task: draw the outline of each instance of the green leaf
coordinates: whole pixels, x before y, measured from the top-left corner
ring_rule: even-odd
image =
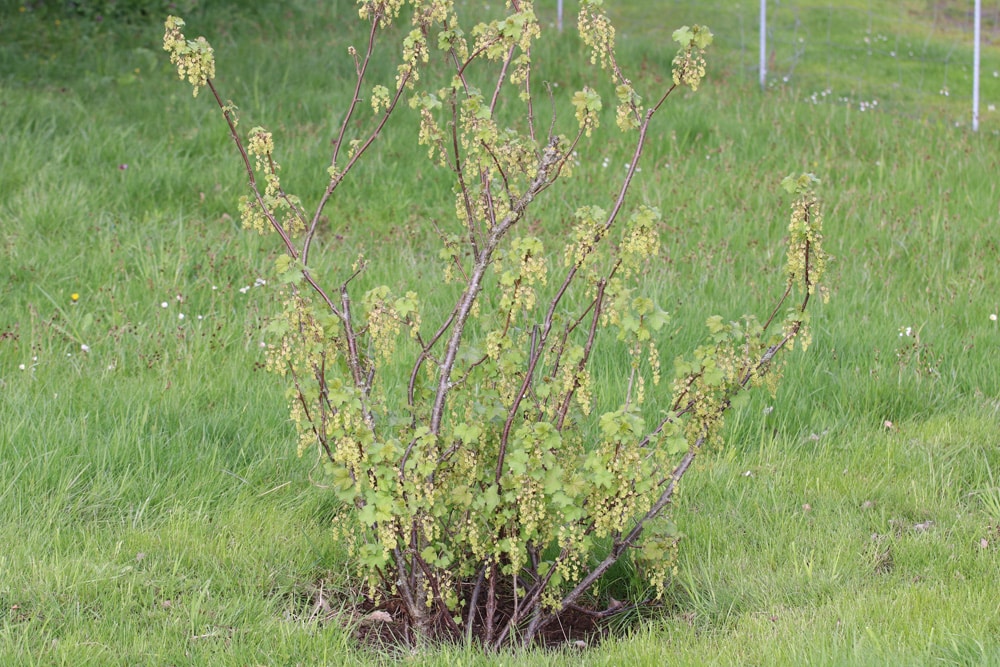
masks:
[[[661,561],[665,558],[666,554],[661,542],[657,540],[646,540],[642,546],[641,551],[641,558],[648,562],[657,562]]]
[[[376,442],[370,447],[368,452],[371,462],[376,463],[388,463],[395,462],[399,457],[402,448],[397,440],[390,440],[388,441]]]
[[[669,314],[657,306],[646,318],[646,324],[651,331],[659,331],[665,324],[669,322]]]
[[[562,438],[561,434],[553,425],[546,422],[541,422],[534,425],[534,435],[539,446],[545,449],[551,450],[558,449],[562,443]]]
[[[488,120],[492,117],[492,113],[489,107],[485,105],[481,105],[476,109],[475,118],[479,120]]]
[[[684,26],[674,31],[672,37],[682,48],[693,47],[703,50],[707,48],[713,41],[714,35],[706,26],[695,25],[691,27]]]
[[[745,407],[748,403],[750,399],[750,393],[746,391],[739,391],[730,398],[730,406],[735,409]]]
[[[279,257],[287,257],[288,261],[284,271],[279,271],[278,282],[284,285],[298,282],[303,278],[304,266],[299,260],[293,260],[285,254]],[[277,267],[278,260],[275,262]]]
[[[456,36],[455,31],[449,30],[443,30],[438,35],[438,48],[443,51],[447,51],[451,49]]]
[[[687,26],[683,26],[675,30],[672,35],[672,39],[683,47],[689,45],[694,38],[694,32]]]
[[[618,337],[619,340],[627,340],[627,334],[634,334],[638,332],[640,328],[640,321],[634,316],[630,314],[621,317],[620,324],[621,331]]]
[[[463,422],[454,427],[454,436],[458,438],[465,445],[472,445],[478,441],[482,433],[482,428],[477,425],[471,425]]]
[[[666,439],[665,444],[665,449],[668,454],[672,456],[675,456],[685,452],[688,450],[688,442],[683,434],[677,434]]]
[[[408,291],[405,297],[402,297],[394,301],[393,306],[400,318],[405,318],[418,310],[418,301],[417,294],[412,291]]]
[[[578,113],[595,112],[602,110],[602,102],[599,94],[590,88],[585,88],[575,93],[572,99],[572,103],[577,109]]]
[[[714,36],[712,32],[705,26],[695,25],[692,29],[694,33],[694,45],[700,49],[705,49],[713,42]]]
[[[352,502],[355,496],[355,491],[354,480],[351,478],[350,473],[344,466],[329,461],[327,469],[332,479],[335,492],[338,499],[344,502]]]
[[[271,321],[265,329],[265,332],[271,335],[278,337],[284,336],[290,329],[290,324],[286,318],[280,318]]]
[[[376,522],[376,511],[373,503],[369,503],[360,508],[357,515],[359,520],[367,526],[373,526]]]
[[[797,177],[790,175],[784,178],[781,183],[782,187],[790,194],[804,194],[820,183],[820,180],[812,173],[804,173]]]
[[[632,307],[638,315],[643,316],[647,315],[653,312],[655,308],[655,304],[651,299],[644,297],[636,297],[632,303]]]
[[[386,557],[384,548],[379,542],[370,543],[364,544],[359,548],[358,555],[359,562],[366,567],[373,570],[384,565]]]
[[[482,496],[485,508],[487,512],[491,512],[495,510],[499,503],[498,487],[494,484],[489,486],[483,494]]]
[[[385,492],[381,492],[376,495],[374,504],[376,509],[375,516],[377,521],[382,522],[391,520],[393,515],[394,503],[392,496]]]
[[[563,491],[557,491],[551,495],[553,505],[560,508],[563,508],[566,515],[566,519],[571,522],[574,518],[567,513],[566,514],[565,509],[571,507],[574,503],[573,498]]]
[[[592,471],[592,480],[593,486],[606,489],[612,487],[615,477],[611,472],[605,468]]]
[[[606,440],[613,440],[619,433],[621,413],[618,411],[603,413],[599,419],[599,426],[603,435]]]
[[[706,385],[713,387],[721,386],[723,384],[725,376],[723,371],[715,364],[714,360],[708,360],[703,368],[702,377]]]
[[[456,485],[452,488],[451,501],[455,506],[462,508],[469,508],[473,503],[474,497],[469,487]]]
[[[526,472],[529,459],[529,453],[523,449],[514,449],[508,451],[506,462],[509,469],[515,475],[522,475]],[[524,443],[516,443],[522,445]]]
[[[556,466],[546,471],[544,482],[544,489],[546,494],[553,497],[562,490],[563,486],[564,470],[561,466]]]

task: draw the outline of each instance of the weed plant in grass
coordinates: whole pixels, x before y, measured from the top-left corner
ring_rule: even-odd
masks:
[[[167,64],[143,54],[159,49],[160,28],[45,24],[27,12],[3,20],[0,32],[0,504],[0,660],[4,664],[378,664],[391,658],[358,649],[337,625],[309,622],[311,583],[339,584],[341,555],[328,538],[331,509],[309,482],[309,463],[295,459],[278,387],[259,371],[261,313],[274,312],[267,272],[277,247],[241,233],[232,219],[241,181],[213,112],[170,84]],[[792,359],[780,394],[756,399],[730,421],[727,448],[703,459],[678,500],[682,540],[679,572],[662,609],[643,618],[634,633],[587,651],[484,656],[459,648],[421,652],[408,658],[412,664],[662,664],[665,655],[679,664],[991,664],[1000,660],[994,579],[1000,568],[1000,403],[999,263],[998,139],[895,115],[798,102],[801,96],[721,82],[711,74],[699,96],[675,107],[646,159],[665,168],[638,194],[664,210],[663,257],[647,277],[681,331],[700,324],[706,311],[738,316],[760,305],[737,299],[730,286],[779,263],[785,216],[774,213],[778,185],[760,176],[811,169],[823,177],[835,297],[814,317],[815,339],[808,358]],[[285,108],[308,111],[302,123],[283,128],[289,181],[326,153],[332,120],[323,115],[338,91],[328,52],[302,43],[337,45],[335,9],[294,5],[288,18],[278,13],[232,22],[225,70],[260,119],[292,117]],[[323,242],[341,245],[350,259],[363,244],[376,261],[407,246],[393,272],[424,271],[431,242],[407,222],[434,212],[416,206],[418,192],[397,193],[373,174],[331,218]],[[597,136],[608,162],[581,165],[574,188],[606,188],[627,159],[611,134]],[[382,164],[404,171],[417,163],[407,137],[384,136]],[[540,233],[557,236],[561,211],[554,209],[536,222]],[[783,277],[767,273],[748,287],[762,299]],[[693,343],[677,334],[662,341],[664,357]],[[656,53],[657,40],[636,36],[635,52]],[[265,61],[245,56],[266,46],[277,55]],[[569,90],[574,71],[552,76]],[[641,17],[648,6],[635,2],[623,8]]]

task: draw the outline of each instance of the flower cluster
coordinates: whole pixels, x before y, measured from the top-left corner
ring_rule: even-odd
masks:
[[[278,173],[280,166],[273,158],[274,144],[272,133],[261,127],[254,127],[249,133],[247,145],[247,154],[254,157],[256,170],[263,174],[266,186],[263,193],[254,192],[252,196],[243,196],[240,201],[241,219],[244,228],[251,229],[263,234],[275,228],[275,222],[292,236],[296,236],[304,231],[306,226],[301,211],[301,204],[298,197],[286,193],[282,190]]]
[[[400,10],[404,3],[403,0],[358,0],[359,7],[358,11],[360,19],[370,21],[376,21],[381,29],[389,26],[394,18],[398,16]]]
[[[215,70],[214,51],[204,37],[199,37],[195,40],[186,40],[182,30],[186,22],[177,17],[169,16],[166,21],[163,48],[170,53],[170,60],[177,68],[179,79],[186,79],[193,85],[193,95],[197,96],[201,87],[207,86],[208,80],[215,78]]]
[[[661,214],[658,208],[641,205],[632,215],[627,224],[625,234],[620,244],[619,255],[622,263],[623,277],[629,277],[638,271],[651,258],[656,256],[659,251],[659,236],[656,229],[656,224],[661,220]]]
[[[495,270],[498,274],[501,291],[500,308],[511,313],[510,317],[513,322],[519,309],[528,312],[534,310],[536,303],[535,284],[545,285],[547,278],[547,266],[541,241],[536,237],[521,237],[513,240],[510,250],[505,259],[514,265],[509,268],[505,267],[502,260],[498,259],[494,265]]]
[[[602,102],[599,93],[588,87],[584,87],[582,90],[575,93],[572,99],[572,103],[576,110],[575,115],[580,127],[588,137],[591,136],[593,130],[599,127],[599,117],[598,115],[602,108]]]
[[[820,182],[813,174],[803,174],[797,178],[787,177],[782,181],[782,186],[790,193],[800,195],[792,204],[792,214],[788,229],[789,235],[786,270],[790,286],[793,283],[812,294],[822,277],[828,259],[826,254],[820,250],[823,237],[822,232],[822,216],[818,199],[812,188]],[[821,291],[824,301],[828,299],[827,293]]]
[[[578,21],[578,27],[580,36],[585,45],[589,47],[591,51],[590,59],[592,64],[600,64],[603,70],[613,66],[613,55],[615,47],[615,29],[602,9],[600,0],[582,0]]]
[[[685,26],[673,32],[673,40],[679,43],[681,47],[672,62],[673,68],[673,81],[675,85],[687,85],[695,92],[706,72],[706,62],[704,58],[705,49],[712,43],[713,35],[709,29],[703,26],[695,25],[691,27]]]

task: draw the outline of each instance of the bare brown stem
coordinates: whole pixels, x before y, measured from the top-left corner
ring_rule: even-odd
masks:
[[[314,214],[303,244],[303,264],[308,261],[308,252],[314,239],[316,230],[323,211],[333,193],[356,164],[363,154],[373,145],[398,105],[411,74],[408,70],[402,77],[393,97],[376,127],[350,158],[343,170],[335,172],[323,194]],[[335,169],[335,162],[342,138],[338,141],[331,167]],[[352,112],[358,100],[353,100],[351,108]],[[347,121],[346,118],[341,132],[346,127]]]
[[[499,73],[492,98],[489,107],[491,116],[494,114],[500,95],[501,89],[506,77],[507,70],[516,48],[516,45],[511,45],[503,61],[500,73]]]
[[[578,363],[577,378],[587,365],[595,341],[597,328],[602,312],[602,306],[606,281],[602,280],[599,284],[594,306],[588,338],[585,345],[583,357]],[[579,387],[579,380],[575,378],[573,384],[565,396],[563,403],[557,411],[557,421],[556,429],[562,431],[572,398]]]
[[[505,218],[494,226],[484,243],[479,259],[475,263],[467,285],[458,303],[455,317],[440,369],[438,385],[431,413],[430,430],[437,436],[440,432],[446,399],[452,385],[451,377],[468,318],[482,288],[482,282],[488,266],[496,249],[509,230],[519,221],[537,193],[549,183],[550,170],[560,158],[556,142],[552,141],[545,150],[540,161],[535,178],[530,182],[526,192],[518,198]]]

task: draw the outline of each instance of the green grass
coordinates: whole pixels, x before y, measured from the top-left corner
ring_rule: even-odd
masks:
[[[633,634],[590,650],[483,656],[468,648],[425,649],[405,657],[410,664],[618,665],[623,664],[994,664],[1000,660],[1000,611],[994,591],[1000,564],[1000,327],[1000,264],[1000,141],[984,115],[984,131],[972,136],[918,98],[886,104],[894,113],[859,112],[855,105],[806,103],[812,81],[760,94],[739,68],[740,47],[726,36],[726,15],[697,16],[693,3],[672,3],[663,30],[685,21],[718,22],[720,75],[669,105],[655,130],[633,198],[664,209],[663,252],[644,282],[675,319],[663,358],[686,352],[701,337],[706,313],[762,313],[780,288],[787,201],[777,184],[786,173],[811,169],[823,179],[833,298],[814,313],[815,341],[806,354],[792,354],[778,396],[759,395],[729,421],[727,448],[704,456],[685,482],[675,515],[685,537],[662,613],[646,615]],[[268,281],[276,242],[240,231],[235,210],[243,181],[224,128],[209,102],[176,81],[159,46],[160,25],[106,26],[13,9],[0,26],[0,544],[0,662],[6,664],[371,664],[392,658],[354,647],[346,631],[305,621],[309,585],[322,578],[344,586],[343,555],[329,537],[330,498],[310,483],[310,462],[296,459],[280,381],[259,370],[262,321],[278,306]],[[275,129],[286,182],[305,198],[315,193],[350,72],[341,25],[351,12],[347,2],[322,10],[302,1],[285,9],[193,14],[189,32],[206,34],[217,48],[220,87],[241,106],[245,128],[261,122]],[[376,269],[362,279],[431,292],[438,281],[435,238],[426,221],[449,221],[452,195],[425,196],[444,179],[422,163],[411,123],[386,133],[370,163],[330,209],[321,270],[335,277],[363,248]],[[619,183],[627,153],[608,119],[584,152],[581,167],[532,220],[556,252],[564,222],[578,203],[599,203]],[[637,0],[619,8],[628,62],[656,63],[643,82],[666,73],[665,34],[648,29],[650,6]],[[583,50],[568,33],[542,52],[540,68],[564,92],[579,86],[588,70],[568,66]],[[917,16],[894,31],[926,37]],[[891,84],[896,74],[874,68],[870,85]],[[948,35],[933,34],[929,48],[949,48]]]
[[[873,2],[869,0],[798,0],[794,2],[768,3],[766,61],[768,90],[781,90],[809,103],[851,106],[856,110],[875,107],[929,122],[943,122],[965,126],[970,125],[973,76],[973,29],[972,6],[960,0]],[[667,25],[707,21],[716,35],[716,70],[728,81],[753,85],[759,78],[759,2],[697,2],[674,0],[658,4]],[[995,45],[1000,32],[1000,7],[994,2],[982,3],[982,37],[980,126],[997,129],[1000,81]],[[652,20],[647,3],[627,3],[617,11],[625,20],[625,35],[641,35],[647,44],[661,45],[664,35],[660,20]]]

